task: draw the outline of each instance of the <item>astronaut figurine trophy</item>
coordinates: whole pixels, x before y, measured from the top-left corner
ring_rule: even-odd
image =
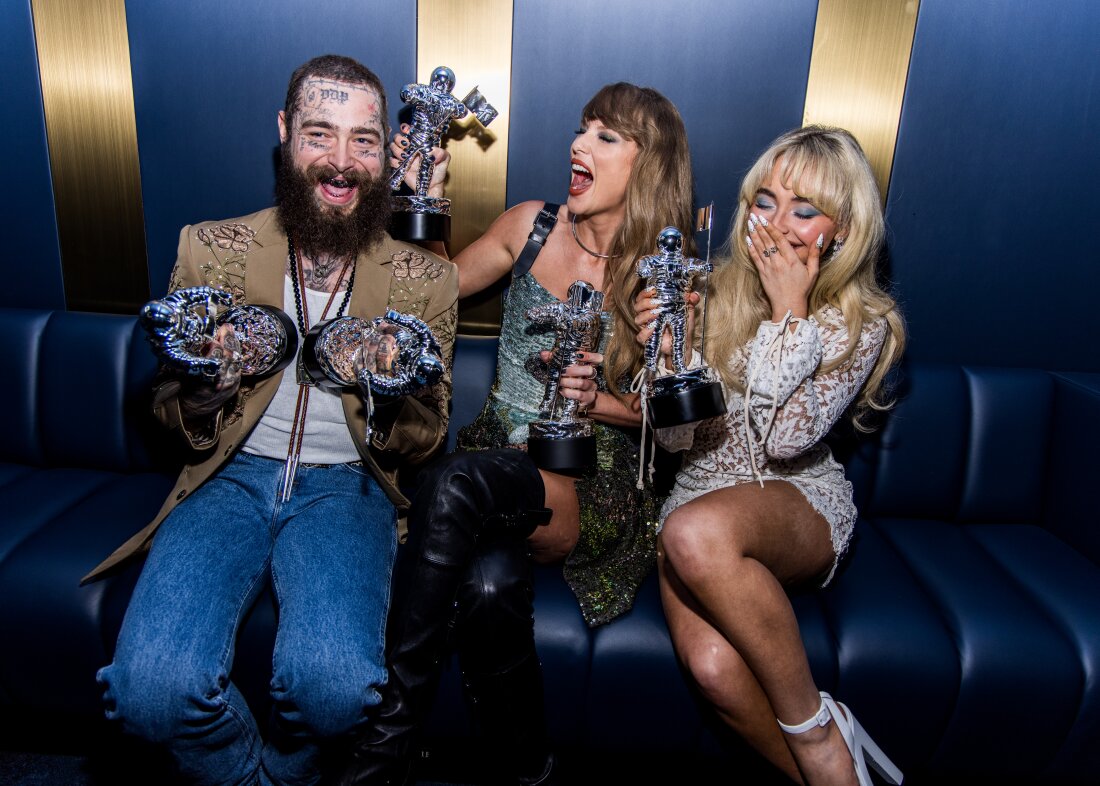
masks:
[[[233,296],[229,292],[209,286],[197,286],[174,291],[165,297],[146,303],[139,312],[139,320],[156,355],[165,367],[185,376],[214,379],[224,364],[229,364],[234,373],[260,378],[271,375],[284,368],[293,360],[298,348],[298,336],[293,322],[287,314],[277,307],[251,304],[233,305]],[[214,340],[218,329],[225,324],[233,326],[232,338],[220,343]]]
[[[455,73],[449,68],[442,66],[433,70],[428,84],[408,84],[402,90],[399,97],[413,108],[407,146],[389,180],[390,190],[399,191],[414,156],[420,154],[420,165],[415,192],[410,195],[395,195],[393,199],[394,211],[391,220],[391,234],[396,238],[409,241],[447,241],[450,237],[450,200],[442,197],[431,197],[427,193],[434,169],[431,153],[432,149],[438,147],[452,120],[462,118],[471,112],[483,126],[488,126],[499,113],[485,99],[476,87],[461,101],[451,95],[455,82]]]
[[[636,273],[647,280],[647,286],[654,289],[663,309],[655,321],[653,334],[646,343],[644,354],[646,377],[643,393],[649,419],[654,429],[690,423],[723,414],[726,409],[721,383],[713,369],[703,364],[689,368],[692,337],[686,336],[687,314],[687,297],[696,274],[711,272],[713,267],[710,261],[683,257],[683,236],[675,227],[666,227],[657,238],[658,253],[640,258]],[[662,370],[661,340],[666,327],[670,329],[672,338],[671,373]],[[703,310],[705,320],[705,300]]]
[[[414,316],[390,310],[374,320],[345,316],[319,323],[310,329],[303,341],[299,379],[302,383],[333,389],[357,387],[366,404],[368,441],[371,433],[371,417],[374,412],[374,396],[393,397],[408,395],[437,382],[445,371],[440,346],[428,325]]]
[[[549,361],[538,376],[546,385],[545,395],[539,407],[539,418],[529,425],[528,454],[539,468],[580,477],[596,465],[596,444],[592,421],[581,411],[577,400],[560,395],[559,383],[564,369],[574,362],[575,353],[597,351],[603,331],[602,307],[605,296],[586,281],[575,281],[569,288],[567,301],[547,304],[529,309],[526,317],[537,324],[548,324],[554,327],[555,340]]]

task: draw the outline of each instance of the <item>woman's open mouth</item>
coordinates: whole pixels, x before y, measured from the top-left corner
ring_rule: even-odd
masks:
[[[592,186],[594,180],[593,176],[586,166],[573,159],[571,163],[572,175],[569,190],[570,196],[575,196],[582,193]]]

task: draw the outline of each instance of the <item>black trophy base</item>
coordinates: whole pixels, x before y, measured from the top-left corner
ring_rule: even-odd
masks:
[[[653,394],[648,397],[649,418],[653,428],[663,428],[691,423],[725,414],[726,406],[721,382],[711,381],[669,392]]]
[[[299,384],[310,384],[333,389],[337,386],[325,375],[317,358],[316,345],[321,330],[326,323],[313,326],[303,339],[297,372]]]
[[[449,242],[450,236],[451,216],[437,213],[419,213],[396,210],[391,214],[390,227],[390,234],[393,238],[410,242],[431,241]]]
[[[556,438],[530,437],[527,442],[528,453],[538,468],[569,476],[580,477],[590,473],[596,464],[596,436],[580,436],[578,437]]]

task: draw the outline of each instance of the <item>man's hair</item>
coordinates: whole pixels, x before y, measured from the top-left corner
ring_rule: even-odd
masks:
[[[368,86],[377,91],[381,100],[380,112],[383,124],[384,139],[388,140],[390,132],[386,92],[381,80],[375,73],[354,59],[344,56],[328,54],[314,58],[297,68],[291,76],[287,91],[284,110],[286,128],[293,129],[293,121],[298,109],[298,100],[303,84],[307,78],[312,77]]]

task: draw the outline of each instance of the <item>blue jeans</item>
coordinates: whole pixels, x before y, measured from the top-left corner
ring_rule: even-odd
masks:
[[[278,499],[284,462],[240,453],[170,513],[160,527],[124,618],[113,663],[99,671],[98,679],[104,687],[108,718],[120,720],[124,731],[165,746],[186,782],[198,784],[315,784],[319,779],[320,743],[355,729],[379,700],[378,688],[385,682],[384,631],[396,545],[396,510],[365,468],[355,465],[299,468],[291,501]],[[265,744],[244,699],[228,678],[240,621],[270,577],[279,609],[272,678],[273,717]]]

